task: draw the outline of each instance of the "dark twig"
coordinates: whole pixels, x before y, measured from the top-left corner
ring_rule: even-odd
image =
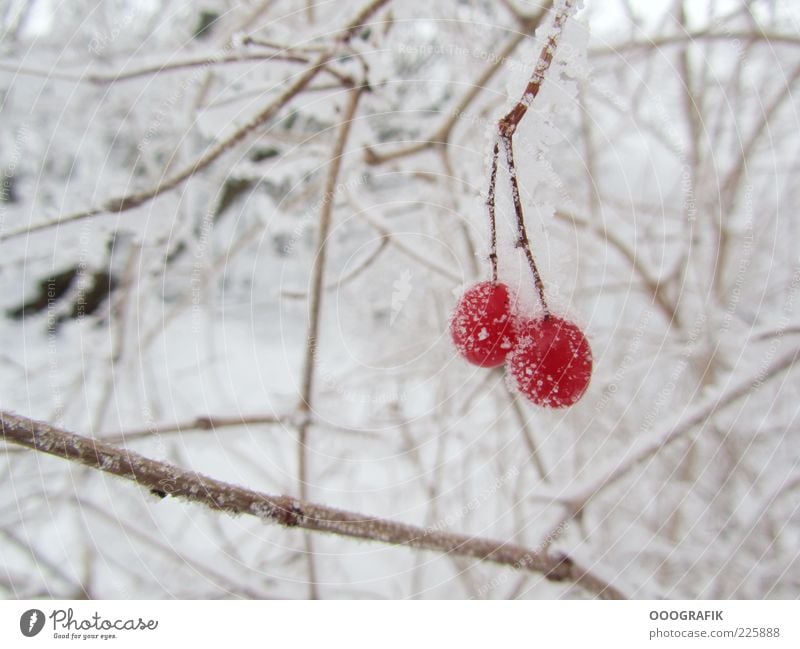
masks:
[[[373,0],[364,6],[358,14],[338,35],[334,44],[318,56],[307,69],[300,74],[271,102],[252,118],[226,138],[215,143],[196,159],[173,175],[165,178],[153,187],[141,192],[112,198],[100,205],[64,216],[56,220],[27,225],[0,235],[0,242],[30,233],[108,213],[120,213],[136,208],[181,185],[195,174],[209,166],[244,140],[275,115],[314,80],[321,71],[328,69],[329,62],[334,59],[339,48],[346,43],[364,27],[364,22],[389,0]]]
[[[518,30],[514,31],[492,59],[481,71],[475,80],[470,83],[466,91],[448,112],[447,118],[425,138],[394,150],[378,151],[368,146],[365,150],[365,161],[371,165],[378,165],[436,147],[445,147],[449,142],[454,129],[467,110],[477,98],[489,85],[492,79],[517,48],[540,23],[549,8],[549,2],[541,6],[534,15],[522,16],[515,13],[519,23]]]
[[[499,143],[495,140],[492,156],[489,190],[487,196],[487,203],[490,225],[490,252],[489,257],[492,268],[492,280],[495,284],[498,279],[497,233],[496,226],[496,189],[497,161],[499,150]]]
[[[545,295],[544,285],[531,249],[525,225],[515,162],[513,152],[513,145],[511,136],[502,135],[502,140],[510,179],[512,198],[517,221],[517,239],[516,246],[523,249],[532,274],[540,302],[544,311],[544,317],[549,317],[549,310]]]
[[[532,274],[538,295],[545,317],[549,317],[549,309],[547,304],[543,282],[531,250],[523,213],[516,167],[513,151],[513,137],[519,124],[527,112],[540,90],[553,59],[558,45],[558,41],[566,21],[574,11],[573,0],[564,0],[562,6],[556,10],[552,31],[542,49],[531,77],[521,98],[515,105],[498,123],[499,136],[504,148],[506,162],[509,174],[513,203],[517,221],[517,246],[523,249]],[[498,142],[495,142],[492,155],[492,168],[488,204],[492,239],[490,256],[495,280],[497,276],[495,208],[494,207],[497,159],[499,152]]]
[[[574,11],[573,0],[565,0],[562,7],[557,10],[554,20],[552,33],[548,37],[540,53],[538,61],[521,99],[500,121],[499,125],[501,135],[509,137],[513,136],[516,129],[532,103],[538,94],[545,79],[545,75],[549,69],[558,46],[558,40],[562,32],[567,19]]]
[[[111,443],[127,443],[141,439],[158,436],[193,431],[208,431],[215,432],[219,429],[233,427],[241,427],[267,425],[288,425],[288,418],[283,418],[273,415],[252,415],[250,416],[202,416],[183,422],[167,424],[153,425],[112,434],[103,437],[104,441]]]
[[[332,218],[335,194],[345,148],[361,95],[367,85],[357,85],[350,90],[348,100],[333,148],[326,180],[320,215],[320,221],[311,289],[309,297],[309,322],[303,371],[302,388],[300,409],[305,415],[298,428],[298,476],[300,497],[305,501],[308,487],[308,435],[310,426],[318,343],[321,315],[321,309],[329,232]],[[316,580],[311,537],[306,536],[306,549],[309,566],[310,599],[317,599]]]

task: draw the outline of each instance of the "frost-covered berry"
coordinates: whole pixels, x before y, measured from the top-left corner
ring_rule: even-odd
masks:
[[[499,282],[486,281],[474,285],[465,292],[456,306],[450,325],[452,339],[459,353],[469,362],[482,367],[493,367],[501,365],[512,348],[515,341],[514,327],[512,322],[509,287]]]
[[[592,353],[588,342],[582,331],[573,323],[558,317],[550,315],[544,318],[519,320],[517,324],[517,342],[507,361],[510,373],[519,391],[537,405],[555,408],[571,406],[583,396],[590,381],[592,370]]]

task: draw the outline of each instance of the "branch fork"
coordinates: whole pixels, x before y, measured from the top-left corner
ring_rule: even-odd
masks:
[[[533,278],[538,297],[546,318],[551,315],[546,298],[544,284],[533,255],[525,223],[520,194],[517,170],[513,150],[513,137],[519,125],[538,94],[553,60],[566,21],[575,11],[574,0],[565,0],[556,11],[552,31],[541,50],[538,60],[522,96],[512,109],[498,121],[498,137],[493,146],[489,188],[487,199],[491,238],[489,259],[492,267],[492,278],[496,283],[498,274],[498,263],[496,239],[496,188],[497,162],[502,145],[511,188],[511,192],[517,223],[517,240],[515,246],[523,250]]]

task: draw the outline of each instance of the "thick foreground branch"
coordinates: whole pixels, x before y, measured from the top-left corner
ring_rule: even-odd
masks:
[[[620,599],[624,596],[616,589],[593,575],[565,555],[537,551],[508,543],[433,530],[336,509],[283,496],[269,495],[220,481],[164,462],[152,460],[132,451],[120,448],[11,413],[0,411],[0,426],[5,441],[76,462],[131,481],[161,497],[172,496],[204,505],[210,509],[228,513],[254,515],[267,522],[354,538],[475,558],[543,574],[548,580],[573,582],[602,598]]]

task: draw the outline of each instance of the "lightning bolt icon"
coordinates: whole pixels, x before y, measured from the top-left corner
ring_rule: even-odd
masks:
[[[36,613],[35,611],[31,613],[29,620],[29,633],[33,628],[38,618],[37,611]]]

